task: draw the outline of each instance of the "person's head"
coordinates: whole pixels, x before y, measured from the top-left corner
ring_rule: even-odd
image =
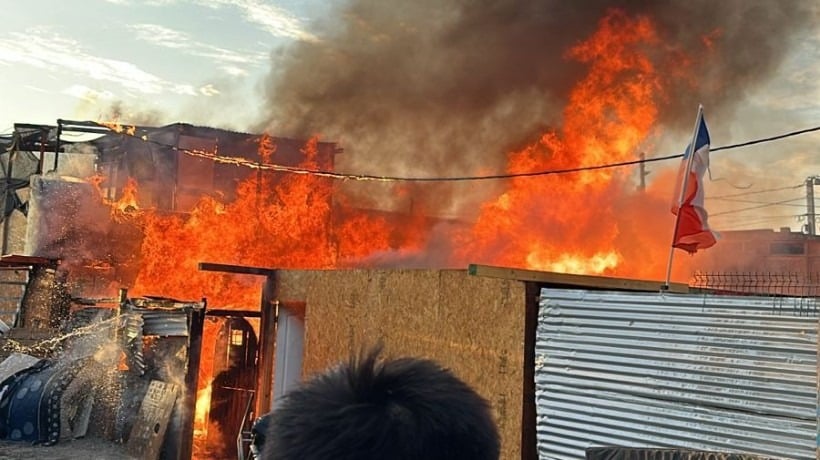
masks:
[[[272,412],[261,460],[414,460],[419,459],[440,460],[498,460],[500,445],[498,432],[486,400],[452,373],[431,360],[411,358],[380,359],[378,348],[313,378],[285,395]]]

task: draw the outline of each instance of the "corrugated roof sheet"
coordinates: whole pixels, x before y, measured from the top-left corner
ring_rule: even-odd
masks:
[[[195,308],[202,308],[201,304],[190,302],[184,302],[162,298],[135,298],[130,300],[126,307],[127,312],[140,315],[142,319],[142,324],[128,323],[130,329],[141,327],[143,335],[170,336],[188,336],[188,312]]]
[[[776,306],[771,299],[751,297],[705,297],[701,295],[639,294],[542,289],[536,341],[536,391],[538,452],[541,458],[583,459],[586,446],[677,447],[758,454],[797,459],[815,459],[817,424],[817,318],[795,315],[806,311],[783,308],[782,298]]]

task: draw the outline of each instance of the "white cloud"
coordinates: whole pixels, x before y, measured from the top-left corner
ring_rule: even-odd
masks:
[[[82,100],[91,103],[93,103],[99,100],[115,100],[115,95],[109,91],[100,91],[81,85],[73,85],[62,90],[62,93]]]
[[[207,85],[200,87],[199,90],[200,94],[204,95],[205,96],[212,96],[220,94],[220,91],[217,89],[211,84],[207,84]]]
[[[283,9],[254,0],[241,0],[226,2],[242,10],[249,21],[259,25],[273,35],[290,37],[298,40],[309,41],[316,41],[317,39],[314,35],[306,31],[303,27],[301,21]]]
[[[173,49],[183,49],[191,46],[191,38],[183,32],[175,30],[156,24],[151,24],[144,23],[140,24],[134,24],[127,26],[131,31],[135,33],[137,39]]]
[[[227,65],[229,66],[221,66],[222,70],[229,75],[236,77],[243,77],[248,75],[247,71],[239,67],[233,66]]]
[[[183,95],[196,96],[198,93],[194,86],[189,84],[179,84],[174,86],[174,91],[175,93]]]
[[[184,32],[172,29],[156,24],[135,24],[128,27],[134,32],[137,39],[159,46],[179,50],[190,55],[206,58],[226,64],[239,65],[261,65],[267,60],[267,54],[259,52],[236,52],[223,48],[195,41],[192,37]]]
[[[283,8],[257,0],[199,0],[192,3],[216,9],[227,7],[238,8],[247,21],[256,25],[276,37],[284,37],[302,41],[319,41],[316,36],[306,30],[301,20]]]
[[[115,83],[127,89],[146,94],[160,94],[168,92],[180,94],[196,94],[195,90],[185,91],[185,86],[165,80],[140,68],[132,63],[115,59],[110,59],[89,54],[77,41],[54,34],[50,34],[41,29],[34,29],[27,33],[13,32],[0,39],[0,64],[24,65],[58,74],[70,73],[76,76],[85,77],[100,81]]]
[[[31,85],[24,85],[23,88],[24,88],[31,91],[42,93],[48,93],[51,92],[43,88]]]

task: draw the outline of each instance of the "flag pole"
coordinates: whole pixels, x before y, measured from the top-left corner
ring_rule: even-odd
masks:
[[[688,179],[691,171],[691,167],[695,154],[695,150],[703,113],[703,106],[699,104],[698,111],[693,131],[692,140],[689,147],[689,154],[681,181],[680,193],[677,199],[677,210],[668,260],[667,270],[665,282],[661,289],[665,291],[669,290],[671,275],[673,258],[675,249],[674,244],[678,237],[681,209],[686,193],[686,189],[689,181]]]

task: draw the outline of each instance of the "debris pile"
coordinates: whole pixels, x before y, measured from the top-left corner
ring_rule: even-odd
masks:
[[[113,306],[74,305],[61,331],[10,328],[0,339],[0,382],[0,439],[47,446],[88,436],[123,444],[129,452],[142,458],[176,458],[181,450],[190,449],[190,438],[185,442],[194,411],[186,406],[190,372],[197,373],[191,366],[189,347],[192,317],[204,311],[204,304],[153,298],[123,299]]]

